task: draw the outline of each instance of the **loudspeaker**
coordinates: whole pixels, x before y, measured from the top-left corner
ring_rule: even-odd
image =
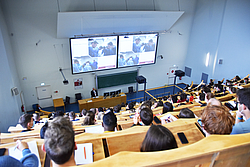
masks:
[[[144,83],[146,83],[146,78],[142,76],[138,76],[137,75],[136,80],[139,84]]]
[[[180,70],[175,70],[175,74],[173,74],[179,77],[185,76],[185,72]]]
[[[128,88],[128,93],[133,93],[133,86],[129,87]]]

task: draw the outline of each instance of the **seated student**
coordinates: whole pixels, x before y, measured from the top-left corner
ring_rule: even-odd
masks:
[[[20,123],[22,127],[26,129],[21,132],[31,131],[33,127],[34,123],[33,125],[33,118],[31,114],[23,114],[19,119],[19,125]]]
[[[211,98],[215,98],[214,97],[213,93],[209,92],[207,93],[206,94],[206,99],[208,102]]]
[[[45,133],[44,144],[42,145],[42,149],[52,161],[53,166],[75,166],[76,164],[74,158],[74,152],[77,148],[74,137],[74,132],[73,128],[72,123],[68,118],[65,118],[61,116],[60,116],[56,118],[51,122],[49,122],[48,127]]]
[[[94,125],[95,123],[95,116],[93,112],[91,111],[87,111],[87,113],[82,124],[82,126],[87,125]]]
[[[44,139],[45,132],[48,126],[48,122],[46,122],[42,127],[40,130],[40,138],[43,139]]]
[[[60,110],[59,110],[54,113],[54,117],[52,118],[55,118],[59,116],[64,116],[64,112]]]
[[[87,110],[85,109],[84,108],[81,112],[80,117],[86,116]]]
[[[213,105],[218,106],[222,106],[221,102],[217,99],[216,98],[212,98],[208,101],[207,106],[212,106]]]
[[[178,148],[177,143],[174,136],[170,130],[165,127],[161,125],[152,125],[147,132],[147,133],[142,143],[140,150],[142,152],[147,152],[160,151],[167,150],[171,149]]]
[[[205,94],[203,90],[201,90],[201,93],[199,95],[199,100],[201,101],[205,101]]]
[[[190,93],[189,102],[192,102],[194,98],[193,93]]]
[[[114,113],[119,113],[121,109],[121,105],[117,104],[119,105],[114,106],[113,111],[114,109]]]
[[[131,102],[127,105],[127,110],[130,110],[130,112],[135,112],[134,104],[135,103]]]
[[[180,94],[180,99],[178,99],[177,103],[184,102],[186,101],[186,98],[187,96],[184,92]]]
[[[69,114],[70,121],[78,121],[80,119],[75,119],[76,117],[74,110],[73,112],[72,110]]]
[[[245,88],[237,90],[237,95],[238,107],[238,111],[237,111],[235,124],[233,127],[232,133],[230,134],[236,134],[249,133],[250,131],[250,88]],[[244,116],[246,121],[244,123],[243,120],[243,116]]]
[[[104,128],[104,133],[113,132],[114,132],[116,127],[117,127],[117,118],[113,112],[109,110],[105,115],[104,113],[102,125]]]
[[[158,100],[160,101],[155,102],[153,106],[150,108],[152,109],[162,106],[163,106],[163,104],[162,100]]]
[[[151,125],[153,120],[153,113],[151,109],[149,108],[143,108],[145,109],[141,109],[140,113],[140,117],[143,124],[147,126]]]
[[[99,107],[98,110],[97,120],[102,120],[103,119],[104,111],[103,107]]]
[[[38,123],[44,123],[40,121],[40,114],[38,113],[34,113],[33,115],[33,119],[36,125]]]
[[[211,134],[230,134],[232,130],[232,128],[234,124],[235,119],[234,118],[230,113],[228,109],[224,106],[207,106],[203,111],[202,115],[201,116],[202,128],[203,126],[204,131],[206,134],[206,136],[209,136]]]
[[[249,79],[247,78],[248,77],[244,78],[244,84],[248,84],[249,83]]]
[[[179,113],[178,118],[195,118],[195,116],[193,112],[194,111],[192,111],[188,108],[185,108],[181,109]]]
[[[167,102],[163,104],[163,107],[162,114],[166,114],[165,113],[173,111],[173,105],[171,103]]]
[[[39,161],[36,155],[34,154],[30,151],[27,143],[19,140],[17,140],[17,149],[19,149],[22,153],[23,157],[20,160],[20,161],[12,157],[7,155],[3,156],[0,156],[0,166],[3,167],[38,167],[38,163]]]

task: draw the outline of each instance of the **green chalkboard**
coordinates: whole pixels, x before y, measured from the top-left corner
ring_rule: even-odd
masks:
[[[128,84],[132,83],[136,83],[137,71],[129,71],[131,72],[115,73],[116,74],[103,75],[97,76],[97,79],[98,89],[109,87],[115,86]]]

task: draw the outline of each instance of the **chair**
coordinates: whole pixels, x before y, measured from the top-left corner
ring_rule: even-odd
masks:
[[[128,88],[128,93],[133,93],[133,86],[129,87]]]
[[[77,101],[82,99],[81,93],[76,93],[75,96],[76,102],[79,102]]]
[[[68,96],[66,96],[65,103],[65,105],[69,105],[70,103],[70,97]]]

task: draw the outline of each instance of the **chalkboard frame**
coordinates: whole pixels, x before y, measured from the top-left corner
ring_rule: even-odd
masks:
[[[128,71],[130,72],[114,73],[115,74],[101,75],[97,76],[97,87],[98,89],[110,87],[116,86],[129,84],[134,83],[136,83],[136,78],[138,74],[138,72],[136,71]]]

